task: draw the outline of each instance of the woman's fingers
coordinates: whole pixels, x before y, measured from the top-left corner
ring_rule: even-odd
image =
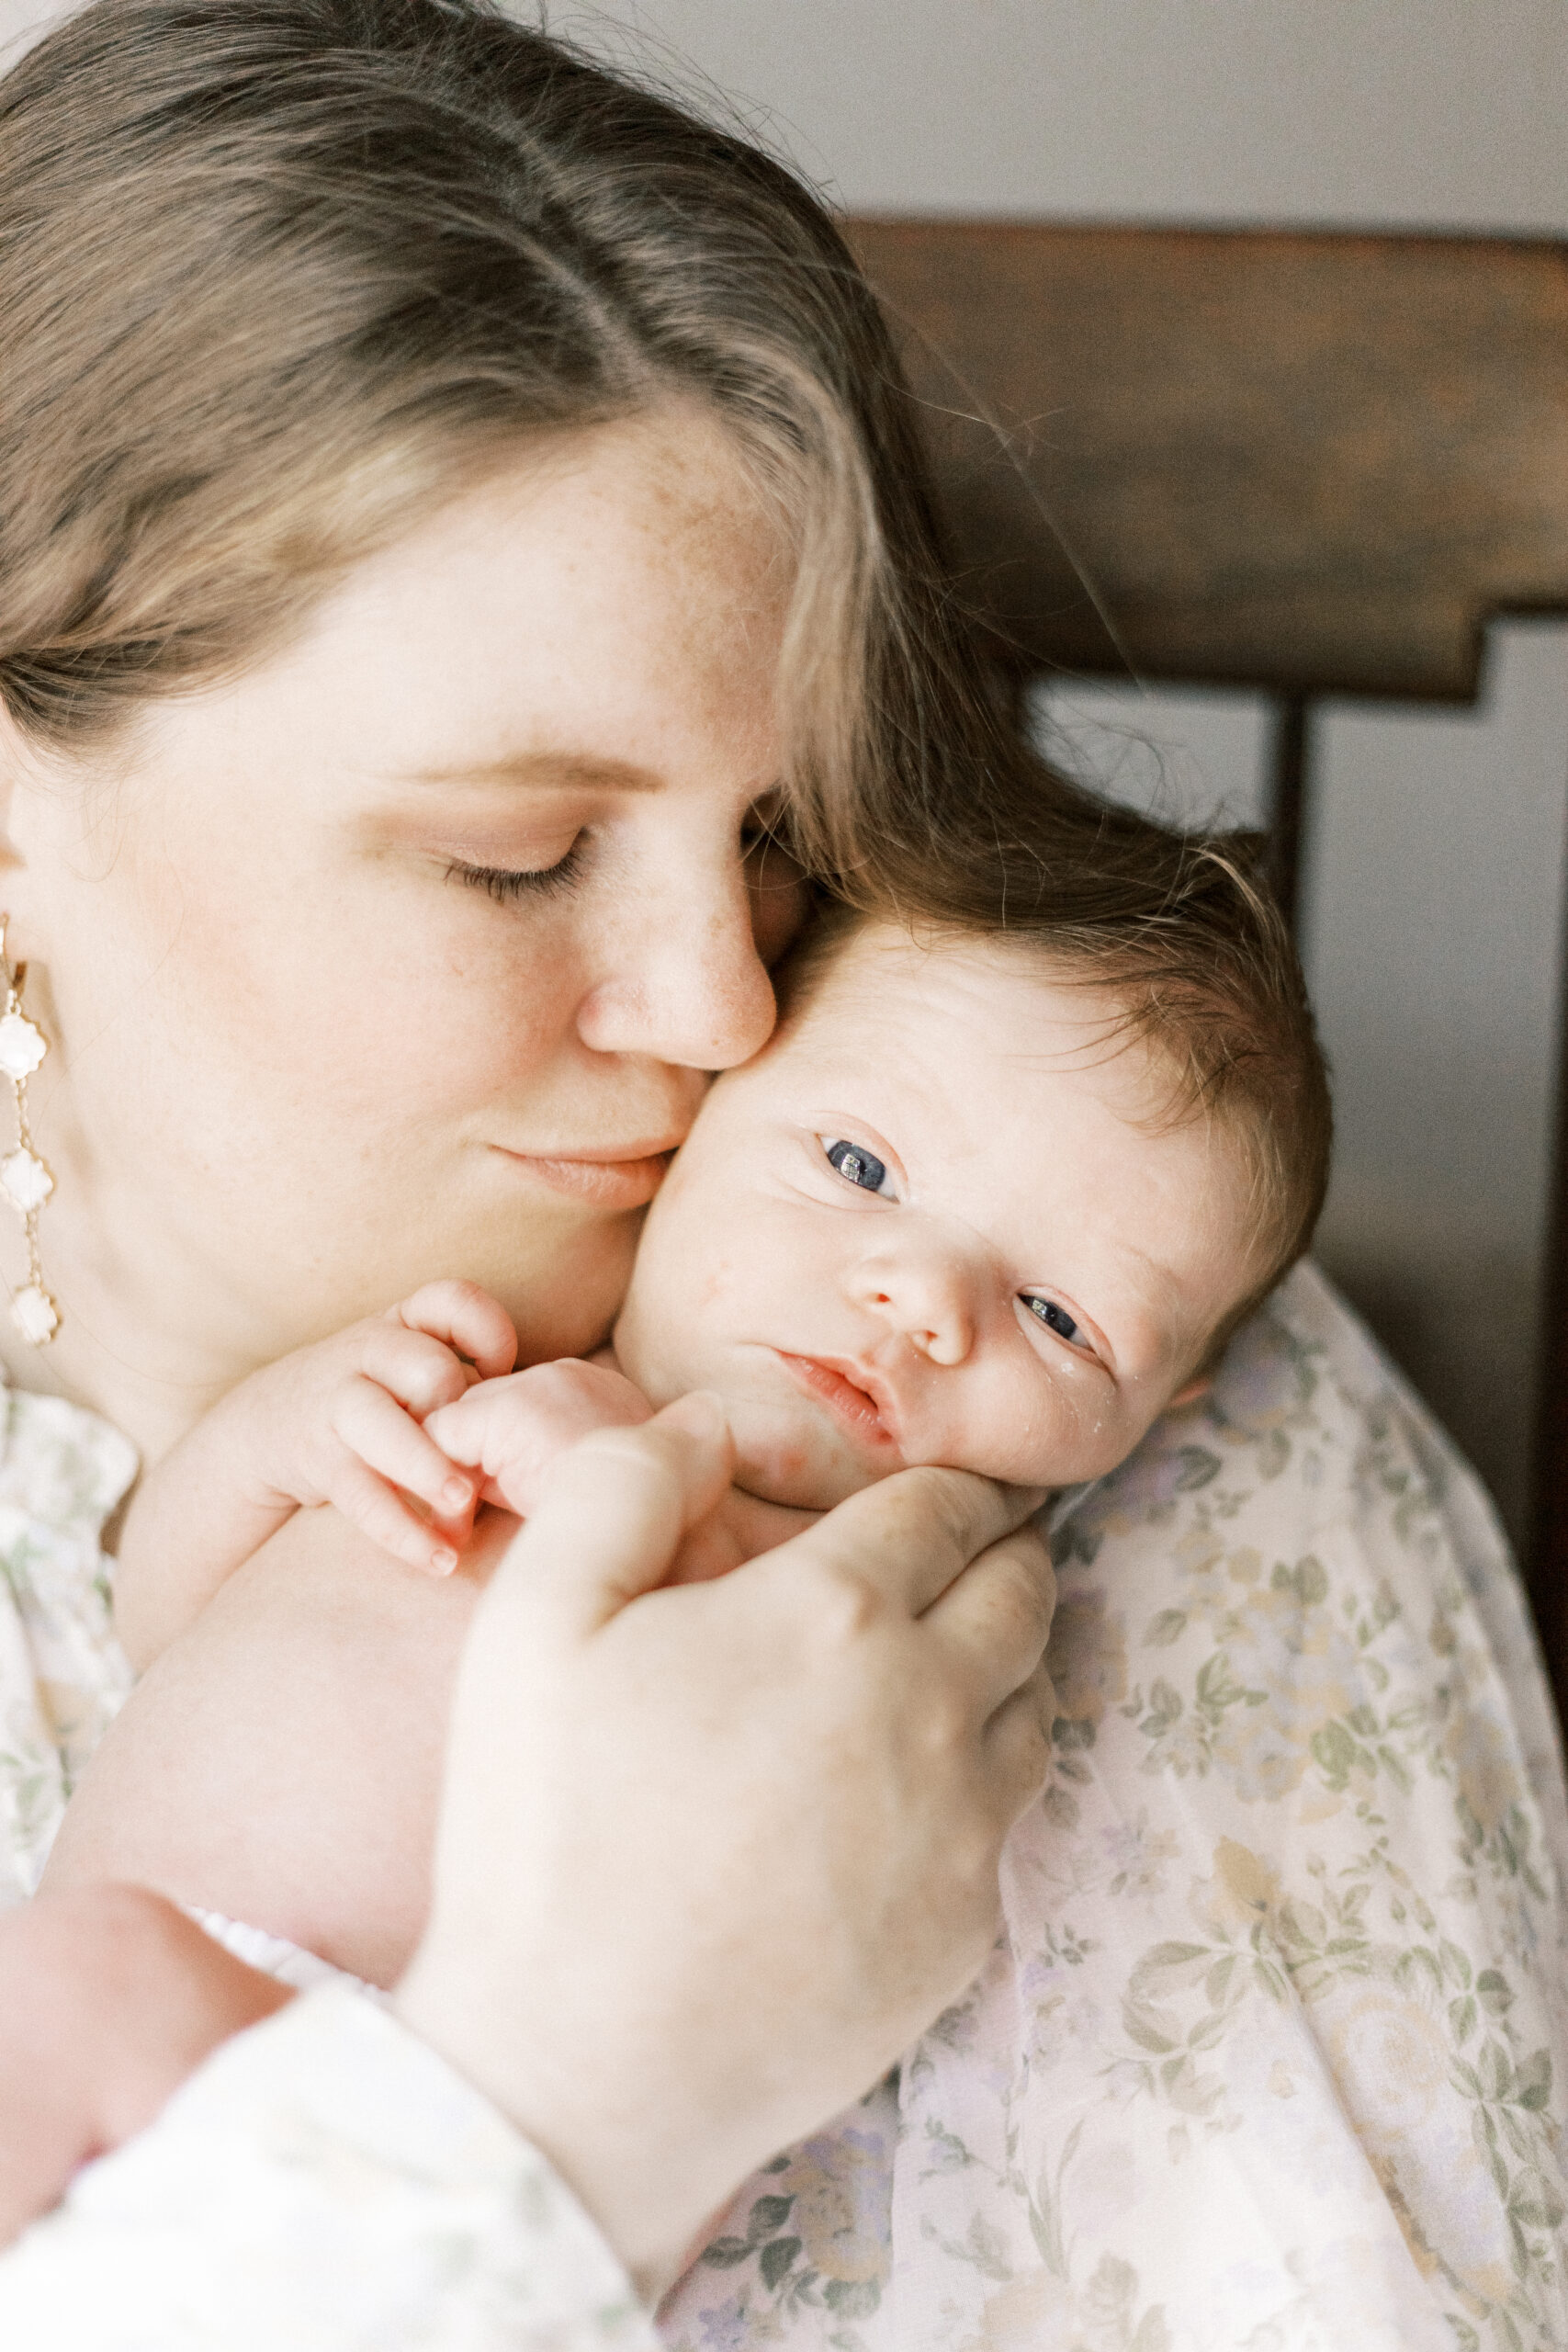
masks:
[[[931,1607],[982,1553],[1018,1528],[1043,1499],[1036,1490],[1010,1488],[969,1473],[935,1467],[905,1469],[841,1503],[815,1527],[767,1556],[782,1566],[795,1553],[808,1553],[825,1567],[840,1569],[919,1616]]]
[[[1049,1676],[1042,1664],[1022,1686],[999,1706],[986,1727],[984,1741],[987,1783],[996,1819],[1005,1833],[1040,1795],[1049,1777],[1052,1759],[1052,1734],[1055,1710],[1055,1690]]]
[[[1045,1542],[1033,1526],[1025,1526],[988,1547],[953,1581],[924,1614],[923,1627],[944,1645],[971,1692],[978,1719],[983,1722],[1033,1677],[1044,1654],[1055,1606],[1055,1580]]]

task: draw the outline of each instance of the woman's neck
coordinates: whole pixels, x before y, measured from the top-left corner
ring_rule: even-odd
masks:
[[[60,1305],[62,1321],[54,1338],[41,1349],[31,1346],[17,1331],[8,1312],[0,1310],[0,1363],[10,1384],[17,1389],[56,1395],[99,1414],[132,1440],[146,1466],[162,1456],[209,1407],[254,1366],[229,1351],[220,1350],[169,1296],[144,1296],[126,1268],[112,1269],[93,1253],[71,1250],[67,1233],[45,1225],[39,1237],[45,1283]],[[7,1230],[0,1243],[0,1272],[13,1292],[27,1277],[20,1235]]]

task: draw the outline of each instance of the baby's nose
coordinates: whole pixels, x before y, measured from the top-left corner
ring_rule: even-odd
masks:
[[[951,1366],[962,1362],[971,1350],[974,1336],[967,1285],[959,1268],[935,1263],[879,1261],[864,1267],[860,1286],[862,1302],[936,1365]]]

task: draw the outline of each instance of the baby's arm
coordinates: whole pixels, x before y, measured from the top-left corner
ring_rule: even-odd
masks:
[[[457,1563],[449,1528],[467,1527],[476,1487],[420,1426],[429,1414],[462,1396],[471,1378],[464,1356],[485,1376],[507,1373],[515,1358],[516,1336],[503,1308],[473,1283],[441,1281],[426,1286],[389,1312],[286,1357],[241,1383],[148,1475],[127,1516],[115,1580],[116,1626],[131,1662],[141,1669],[187,1627],[229,1577],[300,1506],[331,1502],[386,1550],[416,1568],[444,1574]],[[436,1527],[423,1522],[395,1491],[400,1488],[423,1501],[436,1517]]]

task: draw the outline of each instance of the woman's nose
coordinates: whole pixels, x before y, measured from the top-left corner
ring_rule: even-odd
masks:
[[[592,988],[579,1010],[578,1027],[584,1043],[598,1052],[637,1055],[705,1070],[726,1069],[750,1058],[770,1036],[777,1015],[773,988],[753,934],[751,907],[739,866],[709,889],[649,894],[622,932],[613,971]]]
[[[857,1270],[852,1285],[858,1304],[869,1310],[935,1364],[953,1367],[965,1360],[974,1343],[975,1331],[969,1283],[964,1267],[958,1259],[935,1250],[905,1256],[887,1255],[863,1262]]]

